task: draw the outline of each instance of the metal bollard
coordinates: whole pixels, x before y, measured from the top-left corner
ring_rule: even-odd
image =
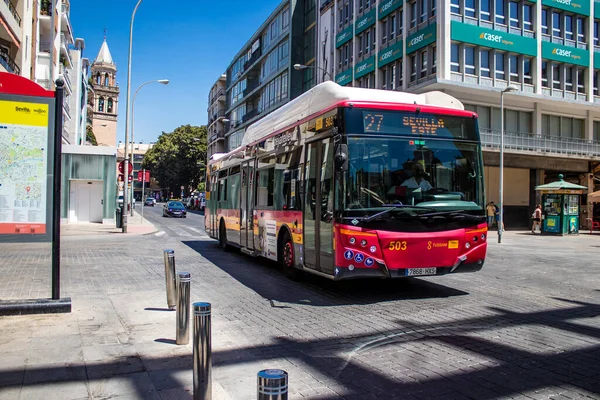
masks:
[[[211,400],[212,394],[212,380],[211,376],[212,362],[211,337],[211,303],[197,302],[193,304],[194,319],[193,342],[193,400]]]
[[[191,276],[189,272],[179,272],[177,275],[177,291],[178,299],[176,325],[176,345],[185,345],[189,343],[189,330],[190,308],[190,286]]]
[[[278,369],[266,369],[268,370],[263,370],[258,373],[258,381],[257,400],[288,400],[288,375],[286,371]]]
[[[174,250],[164,250],[164,256],[165,276],[166,284],[167,304],[169,309],[174,310],[177,302],[176,281],[176,275]]]

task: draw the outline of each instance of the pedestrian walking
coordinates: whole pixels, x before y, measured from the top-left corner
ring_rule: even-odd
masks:
[[[487,214],[487,218],[488,228],[492,228],[494,223],[496,211],[496,208],[493,202],[489,202],[487,206],[486,205]]]
[[[499,225],[500,215],[500,208],[496,205],[494,205],[495,212],[495,216],[496,226],[500,229]],[[505,228],[504,219],[502,222],[502,229],[503,233],[505,231],[504,226]]]
[[[541,234],[542,229],[541,228],[541,222],[542,212],[541,205],[539,204],[535,206],[537,207],[536,208],[532,215],[533,222],[532,229],[532,233],[535,234],[536,226],[539,230]]]

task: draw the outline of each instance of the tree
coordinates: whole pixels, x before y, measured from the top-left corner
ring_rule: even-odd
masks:
[[[202,173],[205,167],[207,144],[207,126],[200,126],[182,125],[170,133],[163,132],[159,137],[157,143],[146,153],[142,164],[143,168],[150,170],[159,183],[161,187],[175,193],[179,193],[180,186],[184,186],[187,193],[190,187],[195,188],[199,186]]]
[[[86,126],[86,141],[95,146],[97,146],[97,140],[93,131],[93,130],[92,126],[88,126],[90,125]]]

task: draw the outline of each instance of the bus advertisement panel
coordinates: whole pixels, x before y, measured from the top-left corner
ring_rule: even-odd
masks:
[[[229,153],[217,155],[210,161],[205,225],[209,235],[218,240],[224,249],[234,246],[249,254],[276,260],[292,278],[304,271],[335,279],[375,277],[393,278],[479,271],[486,257],[487,243],[482,155],[476,115],[465,110],[461,103],[447,94],[436,92],[419,95],[370,89],[345,88],[326,81],[249,127],[241,147]]]

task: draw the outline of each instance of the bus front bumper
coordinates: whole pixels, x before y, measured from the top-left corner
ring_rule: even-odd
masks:
[[[444,275],[452,273],[463,273],[476,272],[482,269],[484,262],[483,260],[478,260],[480,261],[467,263],[462,262],[455,266],[447,267],[437,267],[434,274],[413,275],[409,275],[409,269],[398,269],[390,270],[382,264],[378,263],[378,268],[356,268],[352,270],[346,267],[336,267],[334,273],[334,280],[342,280],[364,278],[385,278],[390,279],[414,277],[420,277]]]

